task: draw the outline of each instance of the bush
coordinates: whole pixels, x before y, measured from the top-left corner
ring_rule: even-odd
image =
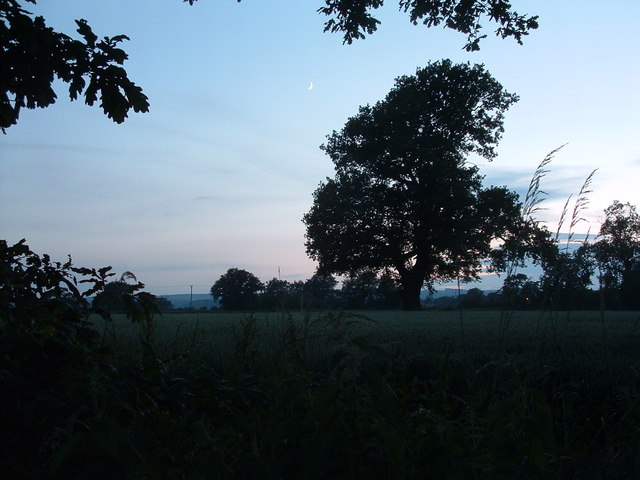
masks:
[[[73,267],[70,257],[66,263],[52,262],[48,255],[39,256],[30,250],[24,240],[12,246],[0,239],[0,410],[3,416],[3,428],[0,437],[0,468],[7,478],[46,478],[46,473],[64,448],[68,449],[77,427],[96,415],[96,393],[105,373],[110,368],[106,362],[108,351],[98,341],[99,336],[88,317],[96,313],[108,321],[111,314],[98,305],[92,306],[88,299],[93,295],[102,295],[112,274],[109,267],[94,269]],[[149,323],[157,311],[152,294],[138,291],[144,286],[139,282],[121,290],[119,300],[132,321]],[[78,287],[81,283],[89,287],[82,293]]]

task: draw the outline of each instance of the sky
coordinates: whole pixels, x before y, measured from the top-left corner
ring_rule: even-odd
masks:
[[[13,244],[24,237],[35,252],[63,261],[71,254],[75,265],[93,267],[111,265],[118,275],[129,270],[155,294],[204,293],[230,267],[244,268],[265,281],[280,275],[285,280],[304,280],[314,274],[315,264],[305,255],[303,216],[311,207],[313,190],[334,171],[331,161],[318,147],[363,106],[383,99],[399,75],[410,75],[431,61],[449,58],[455,62],[481,63],[508,91],[518,94],[521,100],[507,112],[503,137],[495,161],[469,159],[478,165],[487,185],[505,185],[523,195],[538,164],[552,149],[565,145],[556,155],[540,187],[549,194],[539,218],[555,232],[561,209],[569,195],[577,193],[588,174],[597,169],[578,233],[597,233],[604,209],[615,200],[640,205],[640,38],[637,34],[640,1],[617,0],[604,6],[600,0],[513,0],[517,12],[539,15],[540,28],[524,38],[524,45],[491,36],[495,27],[484,21],[487,34],[479,52],[464,52],[465,36],[436,27],[413,26],[392,0],[376,13],[382,23],[376,33],[351,45],[343,45],[341,34],[323,33],[324,17],[316,12],[323,1],[271,0],[199,0],[193,7],[179,0],[111,0],[102,2],[41,0],[27,9],[44,16],[51,27],[74,35],[76,18],[85,18],[98,36],[125,34],[131,39],[122,46],[130,56],[125,66],[131,80],[142,87],[152,104],[148,114],[132,114],[121,126],[113,123],[97,108],[69,101],[64,84],[56,83],[58,102],[46,109],[23,110],[18,123],[0,138],[0,237]],[[487,278],[480,288],[499,288],[502,279]]]

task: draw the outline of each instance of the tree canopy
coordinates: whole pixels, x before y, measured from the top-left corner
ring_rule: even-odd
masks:
[[[340,274],[352,274],[364,269],[396,271],[401,284],[404,309],[420,309],[419,294],[425,280],[429,284],[458,277],[473,279],[478,275],[482,262],[490,253],[492,240],[504,236],[522,223],[517,195],[503,187],[484,188],[477,167],[466,164],[466,156],[474,152],[489,160],[496,156],[495,148],[502,135],[504,113],[518,98],[507,91],[480,65],[456,64],[446,60],[429,64],[414,75],[397,78],[394,88],[383,101],[362,107],[357,115],[349,119],[341,131],[332,133],[322,148],[332,159],[336,172],[335,178],[323,181],[315,192],[313,205],[303,219],[307,230],[307,253],[319,263],[319,271]]]
[[[231,268],[215,282],[210,291],[215,301],[219,301],[225,310],[247,310],[255,308],[257,300],[257,294],[265,287],[255,275],[245,270],[236,268]]]
[[[629,203],[614,202],[604,210],[605,218],[601,226],[598,240],[590,247],[598,268],[601,286],[613,302],[621,307],[637,309],[640,305],[640,217],[635,206]]]
[[[303,289],[304,295],[303,302],[304,308],[313,309],[331,308],[334,307],[335,296],[334,295],[337,281],[332,275],[324,273],[315,274],[310,278],[305,281]]]
[[[428,27],[443,25],[445,27],[467,35],[467,42],[464,49],[468,51],[479,51],[479,42],[488,35],[481,34],[482,27],[481,20],[484,16],[499,25],[495,33],[502,38],[512,37],[521,45],[523,36],[527,35],[529,31],[538,28],[538,17],[519,14],[512,10],[509,0],[399,0],[399,10],[409,14],[410,21],[415,25],[421,23]],[[380,23],[370,12],[383,6],[384,0],[325,0],[326,6],[317,10],[330,18],[325,24],[325,31],[344,33],[344,42],[350,44],[356,39],[363,39],[365,35],[374,33]]]
[[[371,270],[364,270],[349,276],[343,280],[340,293],[344,308],[353,309],[373,308],[378,309],[397,308],[400,306],[398,293],[397,282],[389,272],[383,272],[382,276]]]

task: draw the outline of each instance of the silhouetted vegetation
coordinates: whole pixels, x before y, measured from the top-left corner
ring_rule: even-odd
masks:
[[[528,35],[529,31],[538,28],[538,16],[521,15],[514,11],[508,1],[502,0],[448,0],[435,2],[428,0],[399,0],[399,10],[409,14],[410,21],[415,25],[421,23],[427,27],[442,26],[467,35],[467,43],[463,49],[470,51],[478,51],[480,40],[486,37],[481,31],[482,27],[481,20],[487,19],[498,24],[495,34],[502,38],[512,37],[522,45],[522,37]],[[325,23],[324,31],[339,32],[344,34],[344,43],[350,44],[357,39],[362,39],[376,31],[380,22],[370,12],[383,6],[384,0],[325,0],[325,5],[317,11],[331,18]],[[198,0],[183,0],[192,5]]]
[[[157,319],[170,306],[151,295],[130,271],[114,282],[111,268],[81,268],[32,253],[24,240],[12,246],[0,239],[0,477],[20,480],[252,478],[262,479],[401,478],[635,479],[640,477],[640,373],[638,314],[605,319],[604,308],[638,308],[640,281],[640,220],[634,206],[617,202],[609,207],[598,238],[575,249],[564,248],[533,220],[545,161],[537,171],[523,207],[507,188],[483,188],[478,170],[465,164],[465,156],[473,152],[491,159],[502,132],[502,114],[514,100],[483,68],[443,61],[401,79],[383,102],[365,107],[323,146],[336,165],[336,176],[316,190],[314,207],[306,216],[309,252],[320,261],[320,271],[305,282],[273,279],[264,284],[252,273],[232,267],[214,283],[210,292],[225,310],[277,310],[260,321],[256,315],[194,314]],[[125,35],[99,40],[84,20],[77,20],[79,41],[57,32],[21,8],[18,0],[0,0],[1,63],[5,73],[0,101],[0,128],[16,124],[21,108],[47,107],[57,99],[50,85],[57,79],[67,84],[72,100],[83,94],[88,105],[100,99],[105,114],[120,123],[130,110],[147,111],[147,98],[120,66],[128,56],[117,47]],[[507,1],[493,0],[399,2],[413,22],[444,26],[468,34],[467,50],[477,50],[483,14],[499,24],[498,35],[518,40],[537,25],[536,17],[519,16]],[[454,317],[408,312],[397,322],[392,313],[325,312],[312,316],[309,310],[395,308],[417,308],[423,282],[473,279],[489,258],[496,269],[510,265],[502,291],[487,294],[474,287],[445,305],[458,310]],[[378,22],[369,12],[383,4],[382,0],[326,0],[327,30],[344,32],[346,43],[375,31]],[[541,314],[562,308],[593,308],[596,299],[601,312],[564,320]],[[537,282],[515,271],[528,259],[539,262],[545,272]],[[479,309],[537,309],[527,316],[514,315],[508,326],[499,315]],[[579,220],[591,175],[579,193],[570,221],[571,231]],[[504,240],[501,250],[490,248],[493,237]],[[347,274],[339,291],[333,273]],[[598,291],[588,288],[594,275],[599,279]]]
[[[54,81],[61,81],[68,84],[70,100],[75,100],[82,94],[86,105],[92,105],[98,100],[106,116],[118,123],[123,123],[131,109],[137,112],[147,112],[149,108],[148,100],[142,89],[130,80],[122,65],[128,56],[118,45],[129,38],[124,34],[99,39],[85,20],[76,20],[77,31],[81,39],[75,39],[48,26],[43,17],[33,15],[22,7],[20,0],[0,0],[0,62],[2,69],[0,80],[0,127],[2,131],[17,123],[22,108],[45,108],[55,103],[57,96],[53,88]],[[35,4],[37,0],[24,0],[28,3]]]
[[[348,309],[396,309],[401,307],[401,299],[399,293],[399,286],[397,281],[390,272],[385,272],[381,275],[377,275],[376,272],[369,270],[364,270],[344,279],[340,293],[343,308]]]
[[[0,80],[0,127],[2,131],[17,123],[22,108],[43,108],[54,104],[58,97],[53,88],[54,80],[68,84],[70,100],[75,100],[83,94],[86,105],[92,105],[98,100],[106,116],[118,123],[123,123],[132,108],[135,112],[147,112],[149,108],[148,99],[140,87],[131,81],[122,66],[128,55],[118,45],[129,38],[124,34],[99,39],[85,19],[76,20],[78,39],[50,28],[42,16],[33,16],[22,4],[36,4],[36,0],[0,0],[0,62],[4,67],[4,73]],[[428,27],[441,25],[467,35],[466,51],[479,50],[479,41],[487,35],[481,34],[481,18],[485,16],[499,25],[494,34],[503,38],[511,37],[522,44],[522,37],[538,27],[538,17],[519,14],[511,9],[511,4],[502,0],[487,0],[432,2],[427,0],[401,1],[400,9],[408,13],[412,24],[422,23]],[[324,30],[344,33],[344,42],[349,43],[375,31],[379,22],[369,13],[383,5],[383,0],[325,0],[325,6],[317,11],[329,17]],[[192,5],[196,0],[184,0]]]
[[[220,303],[223,309],[230,310],[251,310],[258,307],[258,293],[265,287],[255,275],[245,270],[236,268],[229,268],[214,284],[211,288],[211,293],[215,301]]]
[[[635,318],[613,318],[603,325],[597,313],[559,323],[553,318],[515,316],[510,331],[503,332],[497,313],[467,315],[459,331],[455,319],[428,312],[424,318],[405,316],[397,322],[392,313],[372,312],[372,319],[350,313],[290,314],[280,310],[273,320],[258,321],[256,315],[196,314],[157,319],[157,303],[130,274],[112,283],[110,268],[94,269],[78,268],[35,255],[23,242],[13,246],[0,241],[0,408],[3,428],[0,437],[0,469],[8,479],[133,478],[535,478],[634,479],[640,472],[637,425],[640,420],[637,346],[639,331]],[[367,304],[387,281],[363,271],[343,285],[343,295],[336,295],[335,278],[318,276],[308,283],[317,292],[329,292],[332,299]],[[481,308],[489,296],[473,288],[458,299],[468,309]],[[529,286],[528,279],[518,276],[511,291],[523,296]],[[288,283],[269,282],[277,296]],[[109,313],[107,305],[123,308],[126,316]],[[82,293],[77,285],[90,287]]]
[[[617,200],[605,210],[605,219],[601,226],[598,239],[592,244],[583,246],[584,253],[595,265],[603,298],[607,306],[617,308],[636,309],[640,308],[640,215],[636,212],[636,207],[628,203],[624,204]]]
[[[474,153],[491,160],[502,133],[504,111],[518,99],[508,92],[480,66],[456,65],[444,60],[418,70],[415,76],[400,77],[387,97],[374,105],[361,107],[358,115],[349,119],[342,131],[333,133],[322,147],[335,164],[336,176],[320,184],[314,195],[313,207],[303,218],[307,231],[307,253],[319,263],[319,272],[352,275],[362,270],[391,271],[398,277],[404,309],[420,309],[419,297],[423,284],[458,279],[468,280],[476,278],[483,262],[491,259],[492,240],[516,237],[536,227],[523,219],[516,194],[503,187],[484,188],[477,168],[466,162],[466,156]]]
[[[10,247],[3,239],[0,243],[0,404],[2,430],[0,434],[0,468],[4,477],[14,479],[69,478],[69,468],[84,462],[82,458],[72,458],[78,448],[95,448],[94,435],[108,435],[104,429],[119,428],[117,420],[103,410],[117,405],[107,406],[111,385],[109,378],[114,372],[106,362],[109,352],[90,320],[91,315],[98,314],[106,324],[112,320],[111,314],[102,302],[95,306],[88,299],[93,295],[102,296],[109,285],[110,267],[98,269],[78,268],[73,266],[70,259],[67,263],[54,262],[46,255],[41,257],[31,251],[24,240]],[[140,291],[144,284],[138,283],[108,288],[110,298],[120,295],[118,304],[132,321],[144,325],[149,331],[154,314],[159,313],[152,294]],[[99,447],[92,452],[96,478],[112,478],[118,475],[117,462],[121,460],[119,446],[111,444],[106,446],[112,452],[110,458],[100,458]],[[84,292],[79,289],[80,283],[87,287]]]
[[[533,225],[531,221],[523,223],[527,233],[508,238],[502,249],[495,251],[497,264],[502,267],[509,259],[524,266],[527,260],[540,264],[544,270],[538,280],[510,268],[500,291],[486,294],[477,287],[458,294],[427,300],[426,306],[438,308],[458,308],[471,309],[563,311],[576,310],[638,310],[640,294],[640,216],[633,205],[616,201],[605,210],[605,218],[597,238],[590,243],[587,238],[577,247],[570,248],[573,234],[569,234],[566,244],[558,244],[559,232],[554,237],[544,228]],[[381,274],[366,268],[343,278],[341,288],[336,290],[337,281],[333,276],[317,274],[305,281],[290,282],[275,278],[263,285],[251,273],[245,272],[255,279],[253,294],[237,304],[236,310],[323,310],[340,309],[355,310],[378,309],[395,309],[402,306],[402,284],[392,272],[386,270]],[[120,281],[106,285],[106,293],[118,286],[126,288]],[[229,295],[242,298],[242,293],[229,290]]]

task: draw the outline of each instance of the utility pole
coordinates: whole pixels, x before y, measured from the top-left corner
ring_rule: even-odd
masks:
[[[193,289],[193,285],[190,285],[190,306],[189,310],[192,311],[192,303]]]

